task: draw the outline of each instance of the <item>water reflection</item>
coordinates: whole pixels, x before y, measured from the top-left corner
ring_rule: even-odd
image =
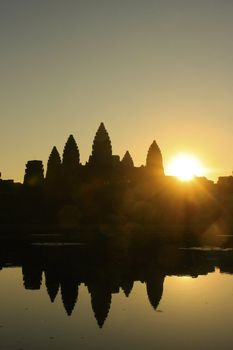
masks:
[[[84,246],[14,246],[2,247],[0,254],[0,266],[4,268],[10,266],[22,266],[23,287],[28,290],[40,290],[42,283],[42,277],[44,272],[46,290],[52,303],[54,303],[60,289],[64,310],[70,316],[78,302],[79,288],[81,284],[85,285],[89,293],[93,312],[97,323],[100,328],[104,325],[110,311],[113,293],[118,293],[122,289],[127,297],[129,297],[135,282],[139,281],[145,284],[149,302],[153,309],[157,309],[163,294],[165,276],[190,276],[194,278],[214,271],[217,266],[221,272],[233,274],[233,250],[210,250],[185,250],[168,247],[161,247],[149,255],[142,252],[135,254],[122,254],[118,253],[109,255],[107,250],[101,249],[93,250]]]

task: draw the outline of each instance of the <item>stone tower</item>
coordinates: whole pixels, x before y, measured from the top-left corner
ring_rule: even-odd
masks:
[[[58,180],[61,176],[61,161],[60,156],[58,152],[56,147],[54,146],[49,157],[47,165],[46,180],[49,182],[53,182]]]
[[[38,160],[32,160],[27,162],[25,171],[24,180],[24,184],[31,187],[36,187],[42,185],[42,184],[44,180],[44,172],[43,165],[42,161]]]
[[[164,171],[162,155],[161,151],[156,142],[157,141],[153,141],[153,142],[149,148],[147,155],[146,164],[146,168],[150,171],[152,175],[158,176],[162,176],[164,175]]]
[[[127,150],[124,156],[121,161],[121,163],[122,167],[126,169],[130,169],[134,167],[133,159],[132,158],[129,152]]]
[[[112,150],[111,141],[109,137],[108,133],[103,123],[101,123],[96,133],[93,143],[92,149],[92,153],[89,159],[89,165],[98,168],[102,167],[104,168],[113,166],[112,165]]]
[[[62,165],[65,172],[65,173],[69,173],[73,171],[76,171],[80,163],[80,159],[79,150],[73,135],[70,135],[65,145],[63,153]]]

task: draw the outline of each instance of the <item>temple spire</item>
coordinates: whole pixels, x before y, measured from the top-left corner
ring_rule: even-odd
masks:
[[[163,285],[165,277],[164,275],[159,272],[155,272],[153,276],[149,278],[146,282],[146,286],[148,298],[150,303],[152,307],[156,310],[162,297],[163,291]]]
[[[133,168],[134,166],[133,160],[129,152],[127,150],[124,156],[121,161],[122,166],[125,168]]]
[[[46,180],[50,181],[54,181],[56,179],[60,176],[61,176],[61,161],[60,156],[56,147],[54,146],[49,157],[47,165]]]
[[[63,153],[63,157],[62,164],[64,169],[70,171],[74,170],[79,165],[80,159],[79,150],[73,135],[70,135],[65,145]]]
[[[101,166],[108,166],[112,164],[112,150],[111,141],[107,131],[103,123],[101,123],[97,131],[93,142],[92,151],[92,155],[90,156],[89,163],[90,165]]]
[[[149,148],[146,161],[146,166],[154,175],[158,175],[159,176],[164,175],[164,171],[162,155],[161,151],[157,144],[155,139]]]
[[[102,328],[107,318],[111,305],[111,300],[112,298],[111,291],[103,286],[99,286],[95,285],[90,288],[91,300],[92,307],[94,314],[95,317],[98,324],[99,328]]]

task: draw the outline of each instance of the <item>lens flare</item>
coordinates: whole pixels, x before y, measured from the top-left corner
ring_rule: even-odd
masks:
[[[199,160],[194,156],[190,154],[179,154],[175,156],[168,162],[165,173],[166,172],[167,175],[175,176],[179,179],[183,181],[188,181],[192,180],[195,176],[204,176],[205,174],[205,170],[200,160]]]

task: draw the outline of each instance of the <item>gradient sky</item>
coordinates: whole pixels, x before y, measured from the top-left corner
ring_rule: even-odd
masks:
[[[130,151],[136,165],[144,164],[148,148],[154,138],[161,147],[165,165],[173,155],[181,151],[189,152],[200,158],[209,171],[207,178],[214,179],[221,175],[232,175],[233,164],[233,1],[229,0],[116,0],[0,0],[0,112],[1,128],[0,169],[3,179],[12,178],[22,182],[26,160],[37,159],[43,160],[45,168],[52,146],[56,145],[61,154],[69,134],[73,134],[78,144],[83,164],[88,159],[95,133],[101,121],[104,122],[112,141],[113,153],[122,156],[126,150]]]

